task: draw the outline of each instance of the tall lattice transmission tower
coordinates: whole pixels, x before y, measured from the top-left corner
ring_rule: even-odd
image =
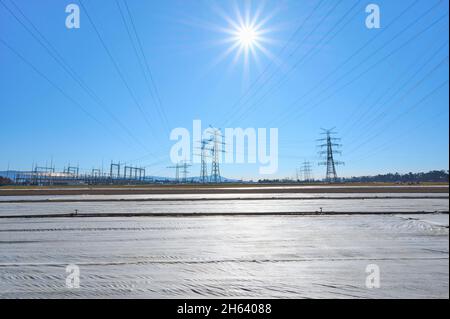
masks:
[[[312,171],[312,166],[310,162],[308,161],[304,161],[301,166],[300,171],[303,183],[304,182],[309,182],[313,180]]]
[[[207,183],[208,181],[208,173],[207,162],[207,158],[210,157],[209,152],[212,150],[208,147],[213,140],[214,139],[211,138],[207,139],[202,139],[201,142],[201,154],[200,152],[201,159],[200,183]]]
[[[175,183],[179,183],[180,181],[180,168],[182,168],[182,164],[178,163],[177,164],[173,166],[169,166],[166,168],[170,168],[175,169]]]
[[[180,164],[180,168],[182,169],[181,173],[183,174],[182,177],[183,175],[182,181],[183,183],[187,183],[188,179],[188,176],[189,172],[188,168],[192,166],[192,164],[191,164],[186,161],[185,161]]]
[[[340,141],[340,139],[332,136],[338,133],[333,132],[334,128],[330,129],[322,129],[323,132],[321,134],[326,136],[323,138],[317,140],[323,143],[318,146],[322,149],[318,154],[322,156],[326,156],[326,161],[318,163],[321,165],[326,165],[326,182],[336,182],[338,178],[336,171],[336,166],[345,164],[343,163],[345,162],[337,161],[333,158],[335,154],[341,154],[341,150],[338,150],[342,145],[335,142]],[[326,148],[326,150],[323,149]]]
[[[181,164],[183,171],[182,169],[183,177],[183,183],[187,183],[188,179],[188,176],[189,172],[188,167],[189,167],[193,166],[187,162],[183,162],[182,166]]]
[[[220,155],[225,151],[221,148],[225,144],[222,140],[223,137],[219,129],[210,127],[210,132],[212,140],[211,154],[212,162],[210,182],[215,183],[220,183],[222,180],[220,172]]]

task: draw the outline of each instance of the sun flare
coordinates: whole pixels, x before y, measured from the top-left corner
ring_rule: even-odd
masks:
[[[239,41],[240,45],[246,47],[254,47],[258,40],[258,31],[252,26],[242,26],[236,31],[237,41]]]
[[[269,35],[273,30],[267,26],[274,14],[263,15],[263,5],[261,5],[253,11],[249,6],[244,8],[235,7],[234,14],[230,15],[230,13],[216,7],[216,10],[224,19],[228,25],[219,27],[218,30],[229,36],[219,41],[220,44],[225,44],[228,46],[222,54],[216,59],[215,64],[230,56],[234,56],[233,60],[233,64],[243,64],[244,68],[247,72],[251,64],[256,64],[259,68],[261,64],[260,58],[266,58],[273,59],[273,55],[267,47],[269,45],[274,43],[273,39],[269,38]]]

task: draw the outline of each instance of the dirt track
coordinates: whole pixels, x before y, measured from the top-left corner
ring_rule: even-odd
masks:
[[[370,185],[366,184],[360,185],[313,185],[309,186],[289,185],[222,185],[218,186],[204,185],[182,185],[178,186],[174,185],[127,186],[119,187],[109,186],[87,187],[63,187],[59,188],[53,187],[44,188],[40,187],[18,188],[0,188],[0,196],[21,196],[44,195],[117,195],[150,194],[229,194],[274,193],[377,193],[449,193],[449,189],[448,185],[396,185],[384,184]]]

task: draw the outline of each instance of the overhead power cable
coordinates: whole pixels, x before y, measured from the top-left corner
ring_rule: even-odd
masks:
[[[159,142],[159,137],[154,130],[154,128],[147,114],[144,110],[141,104],[134,93],[119,66],[105,42],[96,25],[83,2],[83,0],[79,0],[80,4],[85,12],[86,16],[94,30],[94,31],[98,38],[102,46],[107,54],[122,82],[142,116],[144,120],[147,124],[153,137]]]
[[[57,63],[82,89],[95,103],[101,107],[104,112],[108,114],[115,123],[122,128],[133,141],[144,149],[148,151],[148,148],[126,127],[108,107],[99,97],[83,80],[77,73],[65,60],[55,47],[52,44],[39,30],[35,25],[23,12],[12,0],[10,1],[14,7],[32,28],[31,30],[10,8],[6,6],[4,2],[0,0],[0,3],[14,18],[45,50]]]

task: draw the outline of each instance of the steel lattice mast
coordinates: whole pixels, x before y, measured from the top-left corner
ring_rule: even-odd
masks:
[[[177,165],[171,166],[166,167],[169,168],[175,169],[175,182],[178,183],[180,182],[180,168],[182,168],[182,165],[179,163],[175,164]]]
[[[312,180],[312,170],[311,163],[308,161],[304,161],[300,170],[304,182],[308,182]]]
[[[180,168],[182,168],[183,179],[182,180],[183,183],[187,183],[188,179],[188,176],[189,172],[188,168],[192,166],[192,164],[191,164],[186,161],[184,161],[180,166]]]
[[[322,156],[326,155],[326,162],[320,162],[319,165],[326,165],[326,182],[337,182],[338,178],[336,171],[336,166],[339,165],[344,164],[343,162],[334,160],[334,154],[341,154],[341,151],[335,150],[343,145],[335,143],[341,139],[332,136],[337,133],[333,131],[334,127],[333,129],[321,129],[324,131],[320,134],[326,135],[326,137],[318,140],[325,143],[320,144],[319,147],[327,149],[319,152],[320,155]]]
[[[211,138],[209,139],[205,139],[201,140],[201,166],[200,179],[201,183],[207,183],[208,181],[208,176],[207,159],[209,156],[207,152],[211,150],[207,147],[211,142],[212,140]]]
[[[225,151],[223,151],[221,146],[225,144],[222,140],[223,137],[219,129],[210,127],[211,131],[212,138],[212,142],[213,144],[211,150],[212,164],[211,171],[210,182],[215,183],[220,183],[222,180],[220,172],[220,155]]]

